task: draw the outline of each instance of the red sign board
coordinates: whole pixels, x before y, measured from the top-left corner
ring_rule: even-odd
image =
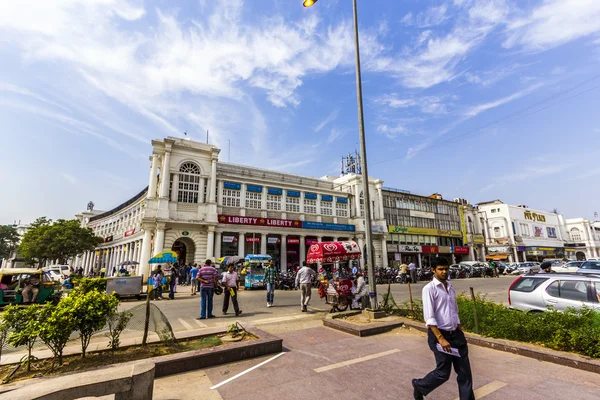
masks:
[[[256,243],[260,242],[260,237],[247,237],[245,242]]]
[[[297,245],[300,244],[300,239],[298,238],[288,238],[287,240],[287,244],[293,244]]]
[[[438,253],[439,251],[438,246],[422,246],[422,253]]]
[[[226,215],[218,215],[219,223],[224,224],[252,225],[265,226],[283,227],[294,228],[302,228],[302,222],[295,220],[287,220],[271,218],[253,217],[232,216]]]
[[[135,232],[135,228],[129,230],[124,233],[124,237],[127,237],[133,235]]]
[[[467,246],[454,246],[454,253],[457,254],[469,254],[469,247]]]
[[[346,241],[344,242],[317,242],[310,246],[306,259],[307,264],[313,264],[321,262],[326,263],[330,263],[355,259],[360,259],[361,253],[359,246],[354,241]]]

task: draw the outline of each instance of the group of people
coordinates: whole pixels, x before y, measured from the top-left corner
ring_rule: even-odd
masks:
[[[417,268],[414,262],[411,262],[407,265],[405,260],[400,266],[400,273],[402,281],[403,282],[407,282],[410,277],[410,280],[412,284],[417,283],[418,279]]]

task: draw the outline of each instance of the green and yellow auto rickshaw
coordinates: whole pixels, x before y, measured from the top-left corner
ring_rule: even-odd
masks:
[[[51,277],[48,273],[32,268],[0,268],[0,307],[13,304],[19,305],[28,304],[41,304],[58,299],[58,293],[56,293],[55,284]],[[36,288],[37,290],[37,295],[34,303],[30,303],[33,297]],[[24,302],[23,295],[24,289],[27,296]],[[40,283],[35,285],[36,281]]]

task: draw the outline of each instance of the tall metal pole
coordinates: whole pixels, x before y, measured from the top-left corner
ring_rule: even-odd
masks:
[[[377,298],[375,272],[372,238],[372,230],[371,223],[372,219],[371,204],[369,190],[369,179],[367,167],[367,158],[364,125],[361,76],[359,42],[359,36],[357,12],[357,1],[353,0],[354,36],[355,42],[356,64],[356,80],[357,94],[358,116],[360,146],[361,166],[365,215],[364,222],[365,226],[367,265],[367,269],[369,284],[371,310],[377,310]]]

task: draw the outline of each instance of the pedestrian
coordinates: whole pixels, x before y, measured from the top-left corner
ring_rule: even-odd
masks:
[[[541,263],[539,274],[551,274],[556,273],[556,272],[552,270],[552,262],[550,261],[545,261]]]
[[[264,277],[263,282],[266,286],[267,296],[267,307],[272,307],[274,300],[274,294],[275,284],[279,275],[273,265],[272,259],[267,265],[264,270]]]
[[[475,400],[473,389],[471,368],[468,356],[468,349],[465,336],[461,329],[455,290],[447,280],[449,273],[449,264],[447,259],[440,257],[433,261],[432,268],[434,276],[432,281],[423,287],[422,293],[424,321],[428,329],[428,344],[435,357],[436,363],[436,368],[422,379],[412,379],[414,399],[421,400],[448,380],[453,366],[457,376],[460,400]]]
[[[196,280],[199,269],[195,263],[191,269],[190,269],[191,289],[191,294],[192,296],[196,295],[196,291],[199,290],[200,283],[197,279]]]
[[[224,273],[222,281],[224,288],[224,298],[222,311],[223,315],[227,315],[229,304],[230,297],[237,317],[243,312],[239,309],[238,300],[238,291],[239,287],[238,276],[237,271],[236,273],[233,265],[228,265],[228,271]]]
[[[307,266],[305,261],[302,262],[303,267],[300,269],[296,275],[295,284],[296,289],[299,287],[301,291],[301,312],[307,312],[307,307],[310,301],[311,295],[312,279],[316,276],[316,272],[312,268]]]
[[[362,298],[368,294],[368,287],[361,271],[360,270],[357,274],[355,290],[354,291],[354,296],[352,306],[354,308],[359,309],[358,300],[361,300],[362,309],[367,305],[362,303]]]
[[[352,269],[352,275],[356,275],[358,271],[357,263],[356,265],[355,263]]]
[[[218,272],[212,265],[212,261],[208,259],[203,267],[198,271],[197,278],[200,282],[201,307],[200,312],[200,317],[196,319],[216,318],[213,314],[213,299],[215,286],[218,285]]]
[[[400,272],[401,282],[403,283],[407,283],[408,277],[408,267],[406,263],[404,261],[400,266]]]
[[[413,284],[417,283],[418,279],[417,272],[417,268],[413,261],[408,265],[408,269],[410,274],[411,281]]]
[[[176,292],[177,281],[179,277],[178,267],[173,267],[171,271],[171,274],[169,282],[169,289],[170,287],[169,295],[169,299],[172,300],[174,299],[174,295]]]
[[[154,300],[161,300],[162,298],[162,285],[163,273],[161,269],[161,265],[158,265],[156,271],[155,269],[152,273],[153,289],[153,294]]]

